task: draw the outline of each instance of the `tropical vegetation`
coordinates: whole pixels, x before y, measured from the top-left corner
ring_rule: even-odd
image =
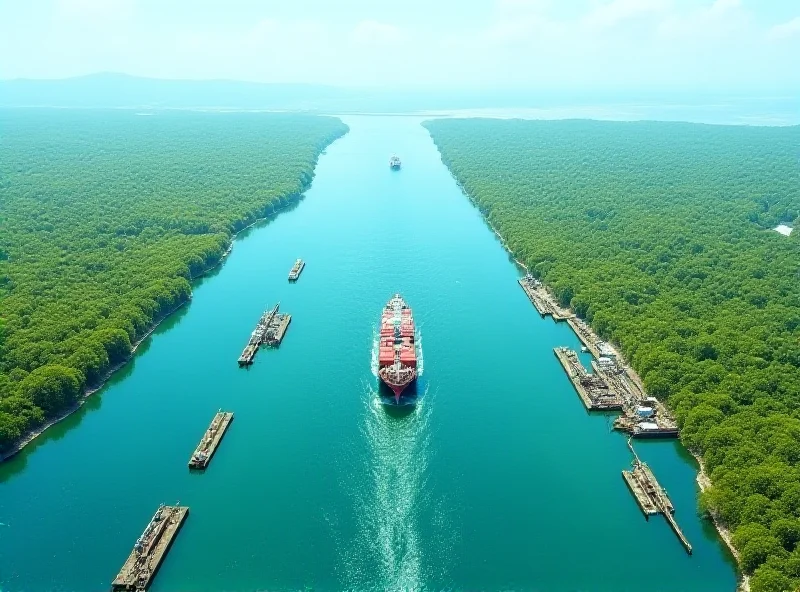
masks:
[[[560,301],[588,321],[599,335],[618,344],[651,393],[667,402],[678,418],[683,443],[701,457],[713,485],[701,497],[701,506],[732,531],[742,570],[750,575],[753,592],[793,591],[800,583],[800,238],[800,127],[776,128],[645,122],[438,120],[426,123],[449,169],[516,257],[553,288]],[[787,238],[771,229],[781,222],[797,229]]]
[[[22,436],[75,404],[87,389],[100,383],[108,371],[128,358],[134,345],[160,318],[191,298],[191,280],[219,262],[236,232],[296,199],[311,181],[316,160],[324,148],[348,129],[339,119],[301,115],[221,113],[102,111],[0,110],[0,388],[0,453],[13,447]]]

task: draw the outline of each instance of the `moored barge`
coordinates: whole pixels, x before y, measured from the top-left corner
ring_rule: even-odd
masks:
[[[190,508],[179,506],[166,506],[162,503],[142,534],[137,540],[133,549],[121,570],[112,583],[111,592],[140,592],[146,590],[150,585],[166,555],[175,537],[183,524]]]
[[[216,414],[211,423],[190,459],[188,465],[190,469],[205,469],[208,465],[234,417],[233,412],[224,412],[221,410]]]
[[[297,281],[304,268],[305,264],[302,259],[298,258],[295,262],[288,275],[288,280],[291,282]]]

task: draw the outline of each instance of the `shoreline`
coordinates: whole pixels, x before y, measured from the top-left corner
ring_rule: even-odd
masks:
[[[63,410],[40,425],[22,435],[18,441],[7,451],[0,455],[0,465],[15,456],[49,429],[81,409],[88,399],[103,388],[114,374],[128,364],[134,358],[138,348],[164,321],[191,301],[193,294],[190,293],[189,298],[155,320],[145,333],[133,343],[130,354],[123,360],[107,369],[100,378],[97,384],[85,387],[75,404]],[[276,216],[284,210],[298,203],[306,190],[310,187],[311,182],[303,184],[300,192],[285,196],[286,203],[277,208],[268,203],[265,209],[272,207],[271,212],[263,215],[231,235],[228,246],[215,264],[205,269],[199,274],[190,278],[190,283],[195,282],[222,265],[231,253],[235,241],[240,233],[268,219],[272,216]]]
[[[138,348],[158,327],[161,323],[190,301],[189,300],[182,302],[160,317],[152,325],[141,337],[133,343],[130,354],[123,360],[108,368],[100,378],[98,383],[90,387],[85,387],[83,392],[75,403],[41,425],[22,435],[19,441],[8,451],[0,455],[0,463],[4,462],[19,453],[28,445],[34,441],[49,428],[65,419],[80,409],[90,397],[102,389],[113,375],[133,359]]]
[[[738,572],[737,592],[750,592],[750,576],[742,572],[740,566],[740,556],[733,544],[731,531],[721,523],[718,516],[709,510],[709,517],[720,537],[736,560]],[[464,194],[478,211],[485,223],[498,239],[504,249],[511,257],[515,263],[527,273],[531,273],[528,266],[516,258],[503,237],[480,209],[478,205],[466,191],[460,182],[453,176],[456,183]],[[698,463],[699,469],[695,479],[702,493],[712,485],[710,478],[705,471],[705,467],[701,457],[684,446],[687,451]],[[638,374],[619,353],[619,349],[614,344],[609,343],[616,353],[626,371],[642,393],[646,392],[643,384]],[[591,336],[599,341],[599,337],[587,323],[587,327]],[[562,307],[553,299],[560,309],[574,313],[571,308]]]

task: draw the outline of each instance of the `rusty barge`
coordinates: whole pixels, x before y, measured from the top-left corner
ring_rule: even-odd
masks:
[[[267,345],[273,347],[279,346],[282,341],[291,320],[291,314],[279,313],[279,308],[280,302],[274,308],[265,312],[259,320],[247,343],[238,360],[239,367],[248,366],[252,364],[256,354],[261,345]]]
[[[220,410],[216,414],[190,459],[188,463],[189,468],[201,470],[206,468],[225,434],[235,415],[231,412],[224,412]]]
[[[112,592],[141,592],[147,589],[150,585],[188,514],[190,508],[179,506],[166,506],[161,504],[142,534],[137,540],[132,551],[119,573],[113,581],[111,588]]]

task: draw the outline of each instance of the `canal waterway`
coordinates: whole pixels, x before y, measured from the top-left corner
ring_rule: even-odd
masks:
[[[611,433],[609,417],[587,414],[553,354],[555,345],[580,346],[568,326],[540,318],[516,282],[519,272],[487,225],[455,184],[420,120],[406,117],[350,117],[350,133],[330,146],[319,162],[311,189],[297,207],[240,235],[226,264],[196,284],[191,304],[166,321],[140,349],[135,358],[80,410],[0,467],[0,591],[9,592],[106,590],[159,503],[189,505],[190,514],[151,591],[428,590],[609,591],[734,591],[736,580],[733,562],[711,526],[698,517],[694,461],[674,442],[637,444],[637,449],[669,492],[695,555],[688,557],[662,517],[645,520],[619,474],[632,461],[623,436]],[[371,358],[381,307],[397,291],[413,306],[421,337],[425,368],[419,382],[420,404],[408,414],[389,413],[374,401],[377,385]],[[238,369],[236,360],[262,310],[277,303],[294,317],[280,350],[261,350],[250,370]],[[218,408],[235,411],[235,420],[205,474],[189,473],[185,463]],[[299,282],[289,285],[285,276],[297,256],[308,262]],[[390,172],[386,159],[395,151],[403,158],[403,171]]]

